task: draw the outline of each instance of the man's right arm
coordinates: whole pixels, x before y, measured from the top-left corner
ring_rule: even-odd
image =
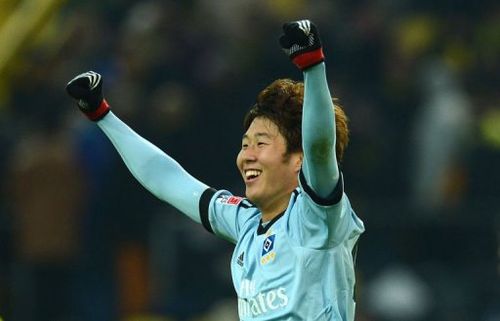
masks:
[[[110,140],[135,178],[148,190],[158,198],[170,204],[197,222],[201,224],[200,211],[200,200],[203,194],[209,187],[193,177],[188,173],[173,159],[134,131],[110,111],[109,105],[103,97],[102,90],[102,76],[94,72],[87,72],[77,76],[68,83],[66,89],[70,96],[76,99],[79,109],[91,120],[96,122]]]
[[[149,191],[160,199],[170,204],[197,222],[201,223],[199,208],[199,203],[201,196],[209,187],[193,177],[182,168],[176,161],[147,140],[140,136],[111,112],[110,112],[97,123],[110,140],[120,155],[129,170],[138,181]]]

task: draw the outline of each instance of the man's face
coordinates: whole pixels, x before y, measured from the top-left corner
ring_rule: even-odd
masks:
[[[302,157],[301,153],[296,153],[286,156],[286,142],[284,137],[280,133],[277,126],[273,122],[266,118],[259,117],[254,119],[247,131],[243,136],[242,143],[242,147],[237,157],[237,165],[245,183],[246,187],[246,197],[254,203],[263,211],[277,209],[287,206],[290,194],[298,186],[297,175],[301,165]]]

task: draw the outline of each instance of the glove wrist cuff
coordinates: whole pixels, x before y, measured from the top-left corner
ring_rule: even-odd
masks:
[[[104,98],[97,109],[91,112],[86,112],[85,114],[89,119],[93,121],[97,121],[101,119],[110,111],[110,107],[108,103]]]
[[[292,59],[293,63],[300,69],[303,71],[306,69],[318,64],[324,61],[325,57],[321,46],[320,48],[316,49],[316,50],[303,53],[298,55]]]

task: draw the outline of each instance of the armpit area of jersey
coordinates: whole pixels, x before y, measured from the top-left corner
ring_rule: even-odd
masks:
[[[311,198],[316,204],[323,206],[329,206],[337,204],[341,199],[344,191],[343,188],[343,176],[341,171],[339,175],[339,179],[336,185],[331,194],[325,198],[321,197],[315,193],[313,189],[309,186],[303,173],[301,169],[299,176],[300,181],[302,188]]]

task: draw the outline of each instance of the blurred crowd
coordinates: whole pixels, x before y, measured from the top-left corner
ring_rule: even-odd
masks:
[[[133,179],[108,140],[95,125],[84,118],[64,91],[65,84],[78,73],[93,69],[104,76],[104,92],[115,113],[139,133],[172,156],[191,174],[214,188],[224,188],[241,195],[244,187],[234,164],[242,133],[242,118],[260,90],[277,78],[301,79],[301,75],[281,51],[277,42],[283,22],[308,17],[318,25],[323,41],[331,92],[339,98],[350,119],[351,141],[342,166],[346,190],[358,215],[365,221],[367,231],[360,240],[357,261],[357,321],[500,321],[500,312],[500,102],[500,3],[492,0],[467,1],[399,0],[356,1],[340,0],[236,0],[144,1],[122,0],[63,1],[5,66],[0,65],[0,232],[0,317],[7,321],[70,321],[157,320],[180,321],[237,320],[236,303],[229,268],[232,245],[217,239],[168,205],[154,198]],[[13,9],[23,1],[7,0],[2,10]]]

